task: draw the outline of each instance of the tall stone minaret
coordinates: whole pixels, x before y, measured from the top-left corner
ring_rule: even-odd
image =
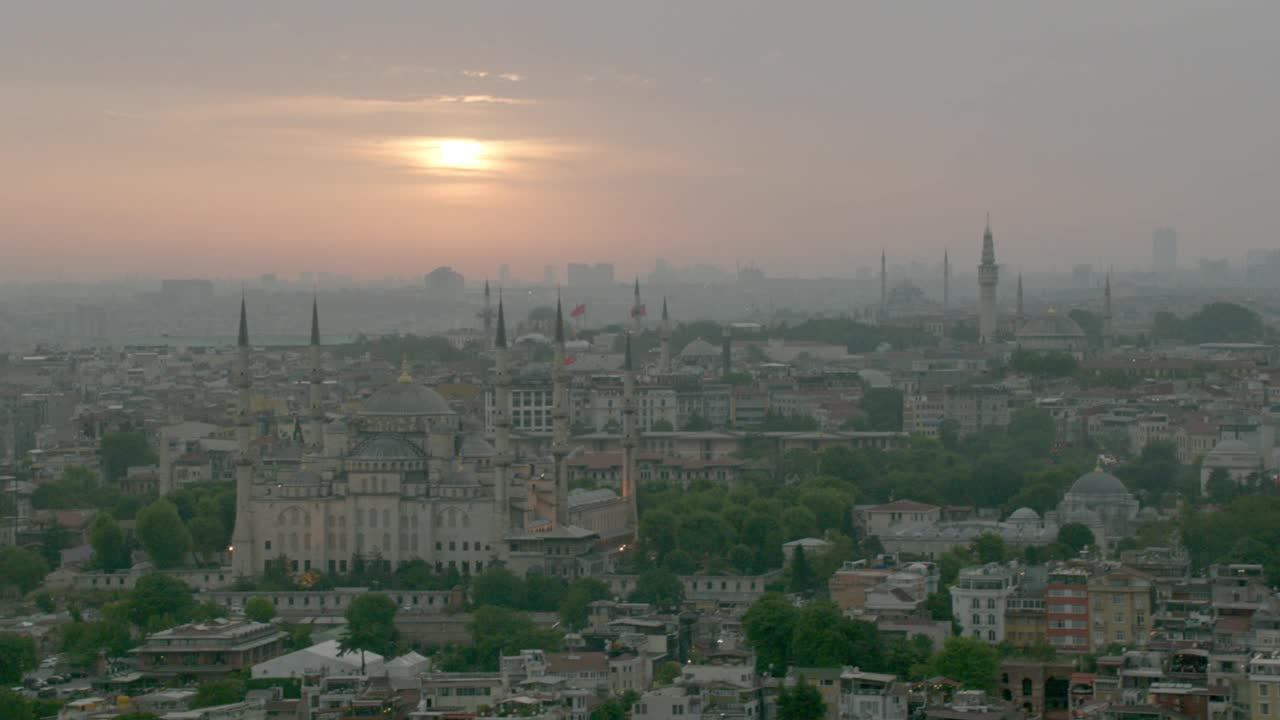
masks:
[[[667,300],[664,296],[663,300],[660,333],[660,371],[668,374],[671,370],[671,360],[670,347],[672,332],[668,310]]]
[[[480,314],[483,325],[485,342],[491,342],[494,336],[492,327],[493,313],[491,302],[491,293],[489,281],[486,279],[483,292],[484,304],[483,309]]]
[[[631,311],[636,332],[642,331],[643,327],[643,316],[644,312],[641,300],[638,276],[635,278],[633,304]]]
[[[318,315],[318,298],[313,297],[313,308],[309,351],[310,381],[308,399],[308,416],[310,428],[309,444],[323,448],[323,441],[324,411],[322,406],[323,372],[321,366],[321,342]]]
[[[997,330],[996,301],[996,293],[998,281],[998,266],[995,261],[994,243],[988,216],[988,220],[983,239],[981,263],[978,267],[978,277],[980,288],[979,319],[979,342],[984,343],[994,342]]]
[[[949,252],[944,249],[943,276],[943,337],[949,337],[949,291],[950,277]]]
[[[1024,306],[1023,285],[1021,272],[1017,278],[1016,301],[1015,331],[1023,326],[1026,320]]]
[[[1102,331],[1103,351],[1108,353],[1111,349],[1112,341],[1112,301],[1111,284],[1110,280],[1111,274],[1109,270],[1105,280],[1104,299],[1103,326]]]
[[[503,301],[500,292],[497,313],[495,346],[495,398],[494,421],[495,430],[494,487],[494,553],[501,555],[501,549],[511,528],[509,493],[512,458],[510,445],[511,427],[511,383]]]
[[[254,464],[251,451],[252,435],[252,421],[250,415],[250,401],[252,384],[246,302],[243,295],[240,310],[236,365],[234,378],[237,394],[235,426],[237,442],[237,455],[235,461],[236,518],[232,538],[233,567],[237,575],[251,578],[261,569],[254,529],[254,515],[252,499]]]
[[[567,456],[570,450],[569,441],[569,422],[564,323],[561,298],[557,296],[552,376],[553,382],[552,415],[553,429],[552,448],[555,491],[554,497],[555,509],[555,523],[558,528],[569,525],[568,480]]]
[[[883,249],[882,254],[880,268],[880,296],[877,321],[882,324],[887,318],[887,274],[886,255]]]
[[[635,375],[631,344],[631,335],[627,334],[625,340],[623,401],[623,479],[622,483],[623,497],[628,513],[628,529],[634,533],[638,531],[638,522],[636,458],[639,443],[636,418]]]

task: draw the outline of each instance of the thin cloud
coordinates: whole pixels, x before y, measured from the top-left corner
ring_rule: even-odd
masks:
[[[463,69],[459,73],[465,77],[476,79],[495,79],[515,83],[520,82],[524,80],[524,76],[518,73],[510,72],[494,72],[486,70],[468,69]]]

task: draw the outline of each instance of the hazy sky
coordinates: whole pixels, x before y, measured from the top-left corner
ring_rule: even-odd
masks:
[[[326,270],[363,276],[412,275],[449,263],[471,277],[494,274],[501,261],[526,278],[567,260],[612,260],[624,271],[651,266],[654,257],[724,264],[754,260],[775,271],[844,276],[888,247],[892,260],[936,260],[947,247],[958,266],[977,264],[984,212],[991,211],[1000,263],[1027,269],[1068,268],[1074,261],[1149,266],[1151,230],[1165,224],[1179,229],[1184,265],[1203,255],[1241,257],[1248,248],[1280,246],[1275,205],[1280,196],[1280,2],[747,2],[743,0],[660,2],[61,2],[43,0],[0,4],[0,279],[249,274]]]

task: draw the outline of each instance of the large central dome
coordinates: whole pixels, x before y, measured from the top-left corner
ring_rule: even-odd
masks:
[[[1099,469],[1081,476],[1075,481],[1069,490],[1069,494],[1078,496],[1089,495],[1115,495],[1128,494],[1128,490],[1120,479],[1113,475]]]
[[[1084,338],[1085,334],[1078,324],[1066,314],[1059,314],[1051,311],[1031,319],[1016,331],[1016,336],[1020,338]]]
[[[451,415],[455,414],[448,402],[438,393],[427,386],[408,382],[396,382],[383,387],[368,398],[363,405],[360,414],[366,416],[408,416]]]

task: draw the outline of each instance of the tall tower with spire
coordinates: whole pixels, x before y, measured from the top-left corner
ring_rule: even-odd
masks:
[[[623,468],[622,495],[627,508],[628,518],[628,529],[633,532],[638,532],[638,523],[636,457],[639,442],[636,416],[635,375],[630,332],[625,339],[623,401]]]
[[[664,297],[662,307],[660,332],[660,371],[668,374],[671,370],[671,358],[670,347],[672,332],[666,296]]]
[[[884,250],[882,250],[880,269],[880,295],[877,322],[882,324],[887,318],[887,274],[886,255]]]
[[[511,525],[508,494],[510,483],[510,469],[513,461],[511,451],[511,383],[503,301],[500,292],[498,302],[495,341],[495,365],[494,380],[495,392],[494,425],[495,429],[494,486],[494,499],[493,548],[500,553]]]
[[[635,278],[634,289],[633,304],[631,312],[636,332],[642,331],[643,327],[643,319],[645,310],[641,300],[638,276]]]
[[[1112,297],[1110,277],[1112,276],[1109,270],[1105,280],[1103,322],[1102,335],[1103,351],[1108,353],[1111,349],[1112,341]]]
[[[564,324],[562,303],[558,293],[557,297],[552,375],[553,383],[552,414],[553,434],[551,450],[554,464],[555,502],[555,526],[566,527],[569,523],[568,488],[568,469],[566,460],[569,453],[569,421]]]
[[[988,215],[987,223],[983,238],[981,262],[978,268],[978,278],[980,289],[979,314],[979,342],[984,343],[994,342],[997,330],[996,295],[999,270],[995,260],[994,244]]]
[[[493,316],[493,311],[491,301],[491,293],[489,281],[486,278],[483,294],[483,308],[479,315],[482,321],[484,334],[485,342],[491,342],[493,337],[493,330],[492,326]]]
[[[252,493],[254,466],[251,450],[252,438],[252,421],[250,415],[250,402],[252,383],[250,364],[250,350],[246,302],[242,295],[240,312],[234,384],[237,389],[235,428],[237,441],[237,454],[235,460],[236,521],[232,537],[233,566],[237,575],[249,577],[262,569],[257,559],[257,547],[254,531]]]
[[[1016,300],[1015,330],[1021,328],[1026,320],[1024,304],[1023,285],[1022,276],[1020,272],[1017,277]]]
[[[943,274],[943,304],[942,311],[943,317],[942,322],[944,338],[949,336],[949,295],[950,275],[949,252],[944,249]]]
[[[308,419],[310,435],[309,442],[314,446],[323,446],[324,411],[322,406],[323,372],[321,366],[321,342],[318,315],[318,298],[313,296],[313,303],[309,351],[310,379],[308,398]]]

